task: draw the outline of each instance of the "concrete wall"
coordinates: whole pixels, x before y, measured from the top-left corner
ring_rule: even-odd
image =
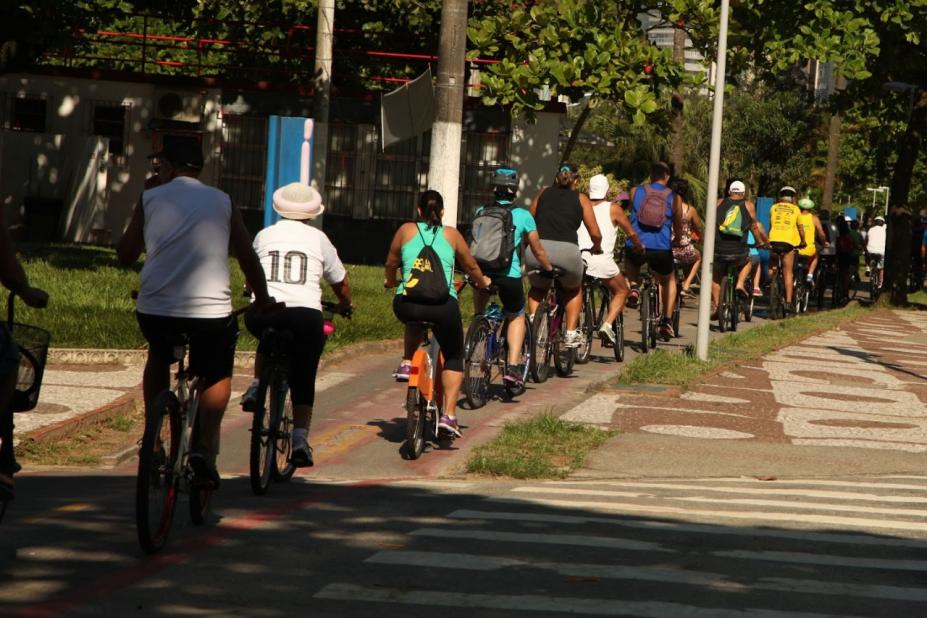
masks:
[[[522,119],[512,120],[511,141],[509,155],[511,165],[519,170],[519,193],[518,204],[527,207],[535,195],[552,183],[557,171],[560,156],[559,137],[564,117],[563,113],[539,112],[534,124]]]
[[[121,236],[151,168],[147,155],[160,146],[160,136],[165,133],[193,131],[202,135],[206,164],[202,179],[207,182],[215,181],[215,160],[219,150],[221,125],[218,113],[221,103],[219,90],[190,91],[151,84],[10,74],[0,77],[0,102],[8,106],[3,115],[9,124],[12,99],[18,97],[38,97],[47,100],[46,133],[38,134],[2,129],[4,146],[0,166],[0,200],[13,224],[23,224],[22,205],[27,194],[62,199],[67,209],[62,215],[61,240],[116,242]],[[92,108],[95,103],[129,106],[124,157],[113,157],[99,151],[99,137],[93,135]],[[169,91],[181,93],[185,108],[170,121],[163,121],[156,107],[159,97]],[[97,187],[100,166],[105,168],[105,187]],[[92,235],[87,226],[96,230]]]

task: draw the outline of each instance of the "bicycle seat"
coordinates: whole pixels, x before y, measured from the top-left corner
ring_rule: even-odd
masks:
[[[545,278],[556,279],[563,275],[563,270],[555,266],[551,271],[547,271],[540,269],[536,269],[529,272],[529,274],[535,274]]]

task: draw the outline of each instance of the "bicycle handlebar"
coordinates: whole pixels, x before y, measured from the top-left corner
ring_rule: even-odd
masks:
[[[354,307],[349,307],[346,309],[340,308],[340,304],[328,301],[322,301],[323,310],[339,315],[347,319],[351,319],[352,318]]]

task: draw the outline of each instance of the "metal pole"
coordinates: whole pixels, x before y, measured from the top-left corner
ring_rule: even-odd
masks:
[[[885,212],[886,222],[888,217],[889,205],[890,189],[889,187],[885,187],[884,189],[885,193]]]
[[[726,67],[726,54],[729,11],[729,0],[722,0],[721,7],[716,76],[715,83],[711,146],[706,198],[703,257],[701,272],[701,280],[696,347],[697,357],[702,360],[708,360],[710,312],[715,239],[717,228],[717,217],[716,194],[719,176],[721,137]]]
[[[335,0],[320,0],[317,10],[317,19],[315,69],[316,88],[313,114],[314,128],[312,163],[312,183],[325,198],[328,150],[328,136],[333,50],[333,32],[335,16]],[[318,217],[312,223],[321,229],[323,217]]]

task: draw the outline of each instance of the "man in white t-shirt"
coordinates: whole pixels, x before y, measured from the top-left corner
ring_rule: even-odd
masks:
[[[621,273],[614,257],[616,238],[616,226],[620,226],[637,249],[643,251],[643,247],[627,216],[619,203],[607,201],[606,196],[609,189],[609,182],[606,176],[600,174],[592,177],[589,183],[589,196],[602,238],[601,244],[602,254],[583,252],[582,256],[586,266],[586,275],[601,279],[611,293],[611,298],[606,316],[599,328],[599,333],[614,345],[616,341],[616,335],[612,326],[623,310],[629,291],[627,280]],[[591,249],[592,241],[584,225],[580,225],[578,232],[578,242],[580,249]]]
[[[144,250],[147,257],[141,274],[137,313],[140,330],[150,345],[143,380],[145,402],[150,406],[159,393],[169,388],[173,349],[185,334],[189,339],[190,369],[204,384],[199,401],[199,443],[193,446],[190,461],[196,483],[205,488],[217,488],[220,480],[214,461],[219,450],[219,428],[231,391],[231,378],[238,332],[237,320],[232,314],[228,259],[230,245],[256,298],[255,309],[259,312],[273,308],[273,300],[268,295],[265,278],[240,212],[227,194],[197,180],[203,165],[202,147],[194,140],[169,141],[158,155],[162,184],[143,193],[117,249],[119,260],[125,265],[133,264]]]
[[[258,339],[267,327],[293,334],[293,341],[289,348],[291,365],[289,382],[294,421],[292,440],[291,462],[297,467],[312,466],[314,462],[308,436],[314,402],[316,374],[324,345],[321,280],[328,282],[339,300],[339,312],[351,311],[351,291],[347,273],[332,243],[322,231],[307,224],[325,211],[320,195],[314,188],[298,183],[292,183],[273,192],[273,207],[283,218],[273,225],[259,232],[254,241],[254,248],[264,269],[270,293],[279,301],[285,302],[286,308],[265,318],[248,316],[245,325]],[[258,349],[255,364],[255,379],[242,398],[242,408],[254,412],[259,404],[259,379],[266,363],[266,350],[263,341]]]
[[[866,251],[872,260],[874,257],[877,261],[877,268],[881,269],[885,266],[883,265],[886,243],[886,236],[885,219],[881,216],[876,216],[873,221],[873,225],[868,230],[866,245]]]

